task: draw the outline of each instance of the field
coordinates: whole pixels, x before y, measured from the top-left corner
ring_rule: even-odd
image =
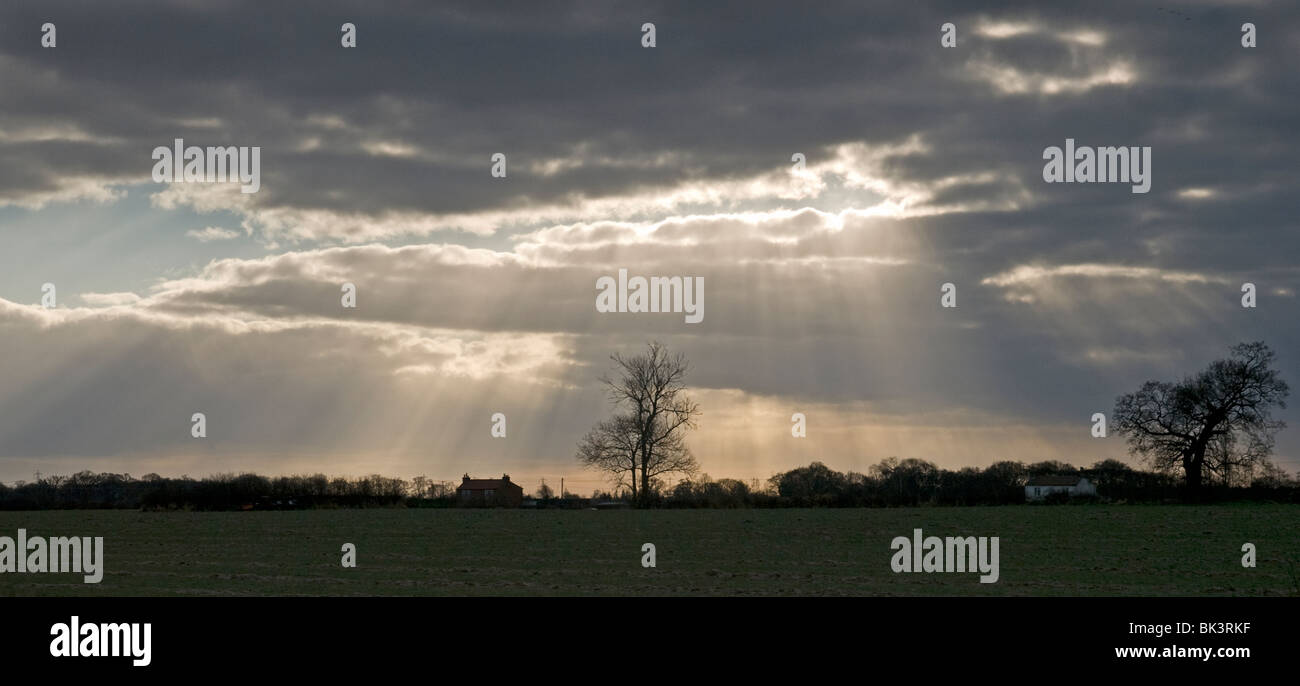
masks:
[[[15,538],[20,527],[30,536],[105,536],[105,574],[100,585],[83,584],[79,574],[0,574],[0,596],[97,595],[771,595],[802,596],[827,595],[1297,595],[1300,570],[1300,506],[1244,505],[1236,506],[1095,506],[800,510],[589,511],[355,510],[216,513],[105,511],[0,512],[0,535]],[[974,573],[893,573],[890,542],[918,527],[935,536],[998,536],[1000,581],[982,585]],[[1248,541],[1258,546],[1258,567],[1243,569],[1241,547]],[[346,541],[357,546],[357,567],[341,567],[341,547]],[[655,543],[658,566],[643,569],[641,545]]]

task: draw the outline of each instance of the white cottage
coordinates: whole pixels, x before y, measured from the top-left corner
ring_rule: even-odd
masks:
[[[1045,499],[1049,494],[1062,492],[1074,496],[1096,496],[1096,488],[1088,479],[1077,476],[1038,476],[1029,478],[1025,487],[1026,501],[1037,501]]]

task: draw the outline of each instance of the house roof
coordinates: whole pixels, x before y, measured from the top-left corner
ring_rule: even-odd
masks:
[[[1027,486],[1076,486],[1082,479],[1082,477],[1076,476],[1036,476],[1028,478]]]
[[[463,481],[457,490],[495,490],[503,488],[506,485],[514,485],[512,482],[500,479],[468,479]]]

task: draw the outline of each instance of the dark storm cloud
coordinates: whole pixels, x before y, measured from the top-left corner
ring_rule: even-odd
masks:
[[[310,11],[278,3],[80,4],[11,8],[0,30],[8,95],[2,124],[8,129],[63,123],[114,143],[67,145],[0,145],[11,189],[40,189],[56,178],[87,174],[147,178],[150,149],[181,135],[194,144],[262,144],[267,191],[256,204],[367,213],[402,211],[449,214],[596,198],[697,180],[747,177],[785,166],[792,151],[804,151],[812,162],[829,146],[850,141],[888,142],[920,132],[934,153],[891,166],[888,172],[915,181],[994,168],[1036,180],[1042,148],[1071,136],[1104,144],[1144,144],[1196,116],[1203,140],[1171,140],[1157,147],[1157,194],[1191,183],[1229,183],[1266,174],[1279,189],[1255,202],[1275,204],[1296,173],[1285,146],[1295,115],[1295,71],[1268,55],[1288,48],[1282,7],[1254,13],[1265,46],[1253,52],[1239,48],[1236,28],[1247,11],[1189,10],[1196,21],[1176,25],[1152,8],[1093,3],[1084,11],[1050,12],[1031,4],[868,7],[861,3],[769,3],[522,3],[483,8],[481,3],[399,3],[361,7],[348,3],[313,3]],[[974,75],[985,64],[1011,67],[1023,74],[1081,79],[1117,60],[1131,64],[1139,82],[1054,95],[1004,93]],[[1005,19],[1032,23],[1042,30],[1001,40],[978,35],[979,23]],[[488,178],[488,157],[499,150],[509,155],[511,176],[502,183]],[[48,19],[59,24],[60,47],[42,51],[36,27]],[[959,48],[940,50],[938,26],[947,20],[958,24]],[[358,24],[359,48],[339,48],[339,26],[347,20]],[[1063,40],[1058,34],[1087,29],[1105,37],[1100,47]],[[639,27],[644,20],[657,23],[659,48],[641,49]],[[577,164],[549,175],[529,172],[531,165],[570,157]],[[366,153],[367,144],[407,145],[405,158]]]

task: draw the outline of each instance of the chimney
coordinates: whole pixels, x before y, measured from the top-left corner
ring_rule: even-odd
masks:
[[[468,481],[470,480],[470,476],[466,472],[463,477],[463,483]]]
[[[509,483],[510,479],[508,475],[503,473],[502,480],[504,482]]]

